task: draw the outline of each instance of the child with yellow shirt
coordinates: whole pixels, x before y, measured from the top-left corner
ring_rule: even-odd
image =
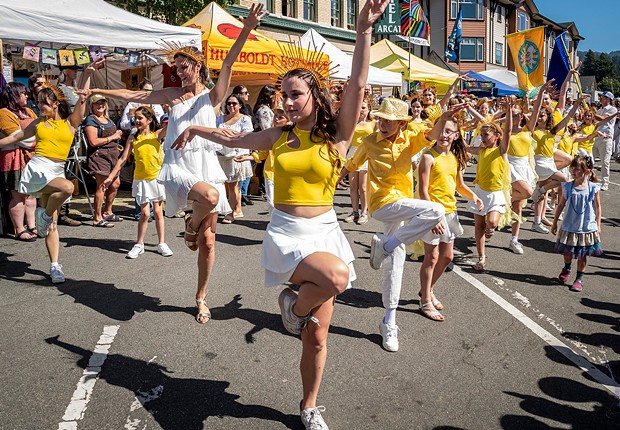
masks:
[[[382,222],[384,227],[384,233],[372,237],[370,263],[372,268],[377,270],[383,266],[383,303],[386,309],[386,314],[380,325],[383,348],[394,353],[399,347],[397,335],[396,311],[400,297],[405,256],[405,245],[414,242],[439,224],[445,212],[443,206],[437,203],[413,198],[413,186],[411,158],[422,149],[431,145],[440,135],[445,123],[461,106],[456,107],[442,115],[433,128],[427,132],[413,133],[403,130],[409,120],[407,103],[395,98],[385,98],[379,109],[370,113],[377,123],[378,131],[365,138],[353,157],[347,161],[341,173],[341,177],[368,161],[368,197],[369,211],[372,217]]]

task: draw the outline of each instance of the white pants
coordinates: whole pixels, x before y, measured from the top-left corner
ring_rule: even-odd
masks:
[[[274,194],[274,184],[273,180],[270,180],[266,178],[264,178],[265,189],[265,193],[267,200],[269,213],[273,210],[274,206],[273,200]]]
[[[609,138],[597,137],[594,142],[592,153],[595,158],[600,158],[602,166],[601,167],[602,184],[604,185],[609,184],[610,178],[610,162],[612,154],[613,139]]]
[[[406,254],[405,246],[421,238],[440,222],[445,213],[444,207],[440,204],[424,200],[405,198],[393,203],[389,203],[373,212],[372,217],[383,223],[386,237],[394,236],[402,242],[382,264],[383,276],[383,291],[382,298],[384,307],[394,309],[398,307],[402,285],[402,278]]]

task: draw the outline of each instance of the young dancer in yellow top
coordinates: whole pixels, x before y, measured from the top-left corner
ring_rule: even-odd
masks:
[[[352,251],[340,228],[333,206],[333,198],[341,167],[358,119],[368,72],[372,26],[386,8],[389,0],[368,0],[359,12],[351,77],[341,99],[341,105],[337,115],[333,111],[325,80],[329,77],[313,64],[290,70],[283,74],[281,88],[284,109],[293,125],[273,128],[253,133],[239,133],[232,130],[191,126],[176,139],[172,149],[181,149],[195,136],[201,136],[226,146],[262,150],[274,149],[274,209],[263,241],[262,262],[267,286],[280,285],[287,282],[300,286],[298,294],[288,287],[283,290],[279,299],[285,330],[302,337],[302,354],[300,366],[303,394],[300,406],[301,419],[307,429],[328,429],[321,415],[324,407],[317,407],[317,399],[327,355],[327,338],[336,295],[342,293],[355,277],[352,262],[354,258]]]
[[[434,294],[434,289],[440,277],[453,258],[453,251],[454,239],[462,234],[463,230],[458,219],[455,192],[472,201],[482,210],[482,202],[464,182],[462,173],[467,163],[466,147],[457,121],[451,119],[446,121],[441,134],[434,146],[423,154],[418,169],[420,198],[442,204],[445,209],[445,216],[442,221],[443,232],[439,233],[440,229],[434,228],[423,237],[424,245],[424,260],[420,269],[420,311],[427,317],[436,321],[444,321],[444,317],[440,312],[444,307]]]

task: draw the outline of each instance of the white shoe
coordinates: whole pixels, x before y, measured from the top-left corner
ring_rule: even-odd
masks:
[[[524,254],[524,251],[522,246],[519,242],[515,240],[511,240],[509,246],[509,250],[510,250],[514,253],[520,255]]]
[[[301,411],[300,414],[301,420],[306,430],[329,430],[327,425],[321,415],[321,411],[322,412],[326,411],[324,406],[318,406],[314,408],[309,408]]]
[[[602,191],[607,191],[609,187],[608,188],[608,184],[603,184],[600,189]]]
[[[50,273],[51,279],[53,284],[61,283],[65,282],[65,276],[62,270],[62,267],[59,263],[58,265],[54,265],[50,266]]]
[[[357,212],[352,212],[352,213],[345,218],[344,218],[343,222],[348,223],[350,223],[357,222],[357,221],[359,217],[359,213]]]
[[[144,245],[136,244],[132,247],[132,249],[127,253],[127,258],[131,259],[135,259],[136,258],[140,255],[144,253]]]
[[[174,254],[166,243],[162,243],[158,245],[157,250],[158,253],[165,257],[171,256]]]
[[[382,343],[383,348],[391,352],[396,352],[399,348],[399,344],[398,340],[397,335],[399,329],[397,325],[386,324],[381,320],[380,327],[380,332],[383,340]]]
[[[38,233],[39,237],[45,237],[48,235],[49,227],[53,221],[53,217],[48,217],[46,213],[45,214],[45,209],[41,207],[37,207],[35,213],[35,226]]]
[[[371,268],[375,270],[379,270],[383,262],[389,255],[385,250],[383,246],[385,237],[385,235],[380,233],[378,234],[374,234],[371,243],[370,258],[369,260]]]
[[[320,326],[318,319],[310,314],[304,317],[299,317],[292,311],[297,299],[297,293],[290,288],[287,287],[280,293],[278,301],[281,312],[281,316],[284,327],[290,333],[296,335],[300,335],[302,329],[306,327],[309,321],[313,322],[318,326]]]
[[[533,223],[532,227],[532,231],[545,234],[549,233],[549,229],[546,227],[541,223]]]

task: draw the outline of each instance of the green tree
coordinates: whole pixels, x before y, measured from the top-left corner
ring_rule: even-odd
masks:
[[[598,55],[591,50],[586,53],[581,70],[581,74],[584,76],[591,76],[596,75],[596,71],[598,70]]]
[[[120,0],[113,2],[119,7],[134,13],[172,25],[181,25],[201,11],[208,4],[201,0]],[[220,5],[225,7],[235,3],[231,0],[214,0]]]
[[[617,71],[615,66],[608,54],[603,53],[599,56],[598,61],[596,75],[595,75],[598,81],[602,81],[606,77],[614,79],[618,76]]]

